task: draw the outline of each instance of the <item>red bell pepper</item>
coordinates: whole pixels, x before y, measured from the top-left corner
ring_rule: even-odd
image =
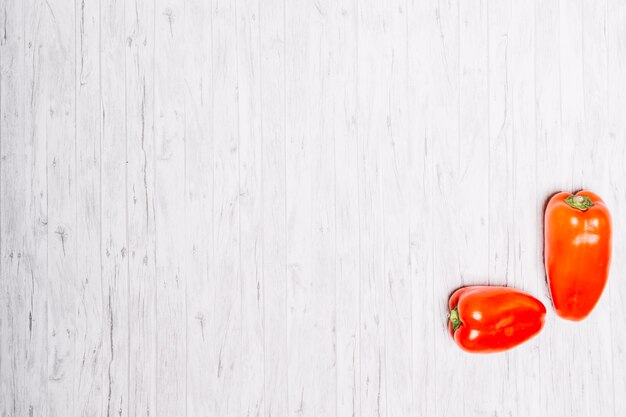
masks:
[[[597,303],[607,282],[611,258],[611,238],[612,230],[610,213],[601,198],[588,191],[581,191],[574,195],[564,192],[554,195],[548,203],[545,214],[545,266],[552,300],[557,314],[564,319],[578,321],[587,317]]]
[[[539,333],[543,326],[546,312],[545,306],[539,300],[528,294],[512,288],[497,286],[472,286],[459,289],[453,293],[449,300],[449,330],[455,341],[463,350],[474,353],[493,353],[510,349],[526,341]]]

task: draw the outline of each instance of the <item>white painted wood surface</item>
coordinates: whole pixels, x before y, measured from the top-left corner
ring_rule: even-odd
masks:
[[[626,4],[620,0],[551,2],[316,0],[124,0],[0,0],[0,417],[115,416],[603,416],[626,416],[625,239],[626,193]],[[447,296],[458,287],[471,284],[507,284],[530,292],[550,306],[542,261],[542,213],[547,198],[556,191],[589,188],[606,198],[615,223],[614,257],[609,284],[595,312],[581,324],[557,319],[549,306],[545,330],[537,338],[509,352],[485,357],[459,351],[446,332]]]

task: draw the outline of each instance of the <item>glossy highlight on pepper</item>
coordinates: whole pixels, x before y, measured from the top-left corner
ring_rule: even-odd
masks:
[[[458,289],[451,296],[449,300],[449,331],[455,341],[463,350],[473,353],[493,353],[508,350],[528,340],[540,332],[544,325],[546,310],[544,305],[536,298],[526,293],[512,288],[499,286],[471,286]]]
[[[612,236],[612,228],[610,212],[600,197],[590,191],[581,191],[575,194],[564,192],[558,193],[551,198],[546,208],[545,217],[545,268],[553,304],[558,315],[562,318],[574,321],[581,321],[589,315],[599,300],[607,282],[611,258]]]

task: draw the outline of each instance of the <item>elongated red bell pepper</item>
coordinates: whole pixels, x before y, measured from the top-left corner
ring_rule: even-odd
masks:
[[[580,191],[574,195],[564,192],[554,195],[548,203],[545,214],[545,265],[552,301],[558,315],[564,319],[579,321],[587,317],[599,300],[607,282],[611,258],[612,230],[610,213],[601,198],[588,191]]]
[[[543,326],[546,312],[545,306],[536,298],[526,293],[509,287],[493,286],[472,286],[461,288],[455,291],[449,299],[449,330],[455,341],[463,350],[474,353],[493,353],[510,349],[528,340],[540,332]]]

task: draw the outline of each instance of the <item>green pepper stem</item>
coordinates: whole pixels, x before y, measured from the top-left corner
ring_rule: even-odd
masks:
[[[453,331],[455,331],[463,324],[460,318],[458,311],[458,307],[455,307],[450,311],[449,315],[449,319],[452,324],[453,328]]]
[[[571,207],[583,211],[587,210],[594,205],[593,201],[589,197],[585,196],[575,195],[577,196],[571,195],[563,200]]]

